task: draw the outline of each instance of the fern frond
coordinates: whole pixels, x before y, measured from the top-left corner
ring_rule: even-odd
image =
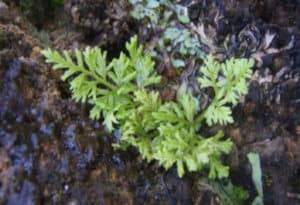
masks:
[[[214,98],[212,102],[206,109],[202,115],[198,117],[197,122],[199,123],[205,118],[208,125],[210,126],[218,123],[224,125],[228,124],[233,122],[232,114],[230,106],[236,105],[240,97],[247,94],[248,90],[247,81],[251,78],[252,72],[251,68],[255,62],[253,60],[241,59],[232,59],[228,60],[224,63],[220,64],[210,55],[209,55],[200,69],[202,76],[198,80],[201,88],[206,88],[211,87],[214,91]]]
[[[151,112],[155,112],[160,108],[161,104],[160,96],[158,92],[148,92],[143,89],[137,91],[134,93],[135,97],[136,108],[129,110],[125,113],[126,117],[125,116],[126,121],[121,127],[121,131],[122,135],[121,140],[122,142],[126,142],[125,145],[128,144],[137,148],[143,157],[149,161],[153,160],[152,140],[158,135],[158,131],[156,130],[158,125],[151,114]]]
[[[183,83],[177,93],[177,102],[168,102],[161,106],[159,110],[157,112],[153,112],[152,114],[155,119],[157,123],[170,123],[174,125],[177,129],[184,128],[191,129],[196,131],[197,130],[196,125],[194,122],[197,114],[200,109],[199,103],[197,99],[196,98],[192,96],[191,92],[188,91],[186,85],[184,84]]]
[[[106,60],[107,54],[99,48],[87,48],[82,52],[76,49],[73,56],[65,50],[62,54],[50,49],[42,51],[48,63],[54,64],[53,68],[64,70],[62,80],[69,81],[73,97],[76,101],[87,102],[93,106],[89,114],[92,119],[103,118],[103,123],[111,132],[117,124],[121,132],[120,142],[114,147],[126,149],[129,145],[135,147],[147,161],[156,160],[166,169],[176,166],[179,177],[183,176],[186,171],[196,171],[209,170],[209,177],[213,179],[227,177],[230,169],[222,164],[221,156],[230,152],[232,144],[231,140],[223,140],[223,134],[222,130],[209,137],[204,137],[199,133],[203,119],[210,126],[217,124],[225,125],[233,122],[231,106],[236,104],[239,98],[247,93],[247,82],[251,76],[252,61],[243,59],[231,59],[222,64],[218,63],[211,55],[207,57],[200,71],[202,75],[198,80],[201,88],[213,88],[214,94],[208,107],[202,108],[198,100],[184,82],[178,90],[176,101],[163,103],[158,92],[146,90],[148,86],[156,84],[160,82],[161,77],[156,74],[153,61],[149,55],[143,53],[143,47],[138,45],[137,37],[133,37],[126,45],[129,55],[122,53],[116,58],[107,64]]]
[[[227,177],[228,175],[229,168],[223,165],[220,161],[220,156],[225,153],[229,153],[230,149],[231,151],[232,142],[229,140],[224,141],[220,138],[223,137],[223,133],[219,132],[214,136],[208,138],[204,138],[190,133],[185,129],[178,130],[173,126],[171,125],[159,126],[160,135],[155,140],[152,144],[154,150],[153,153],[153,157],[158,160],[161,165],[167,169],[176,164],[178,174],[181,178],[184,174],[186,169],[189,171],[200,171],[207,167],[210,167],[210,178],[220,178]]]
[[[200,87],[203,88],[211,87],[214,88],[215,92],[218,88],[218,86],[217,84],[219,73],[221,69],[221,65],[217,63],[212,55],[208,55],[204,62],[204,66],[202,66],[200,70],[203,75],[203,76],[198,79],[199,84],[200,82]]]
[[[150,85],[156,84],[160,82],[161,77],[157,75],[154,69],[154,61],[147,55],[143,55],[143,47],[137,45],[137,36],[131,38],[130,42],[125,44],[130,56],[127,56],[123,53],[120,54],[119,58],[115,58],[108,65],[106,61],[107,53],[99,48],[92,48],[88,47],[82,52],[76,49],[75,52],[75,61],[72,60],[71,54],[67,51],[63,51],[62,55],[56,51],[52,51],[51,49],[43,50],[42,53],[46,58],[46,62],[53,64],[53,69],[63,69],[64,73],[61,77],[63,81],[69,80],[73,98],[77,101],[90,103],[93,107],[90,114],[92,119],[98,119],[104,116],[104,123],[108,128],[109,130],[113,130],[113,124],[117,124],[122,117],[121,112],[134,104],[132,93],[136,91],[138,88],[142,89]]]
[[[219,105],[215,103],[213,103],[205,110],[204,115],[206,119],[207,124],[210,126],[211,126],[218,123],[222,125],[225,125],[233,122],[232,113],[230,107],[222,105]]]

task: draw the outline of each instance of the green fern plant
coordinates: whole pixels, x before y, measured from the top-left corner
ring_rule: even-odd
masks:
[[[154,70],[154,63],[150,56],[143,54],[143,46],[137,46],[137,37],[133,37],[130,42],[126,44],[129,55],[129,57],[122,52],[118,58],[113,59],[108,65],[106,61],[107,53],[98,48],[86,48],[83,53],[76,49],[75,52],[76,62],[73,61],[69,52],[64,51],[62,55],[57,52],[50,49],[42,51],[42,54],[47,58],[46,63],[54,63],[53,70],[63,69],[64,73],[61,78],[64,81],[70,79],[70,87],[73,99],[78,102],[87,102],[93,106],[89,116],[93,119],[97,119],[104,118],[104,123],[111,132],[114,128],[113,124],[117,124],[124,118],[123,116],[126,110],[133,106],[133,97],[132,93],[136,90],[160,82],[161,77],[156,74]]]
[[[126,45],[129,56],[121,53],[119,57],[106,64],[106,53],[97,48],[88,48],[83,52],[75,50],[76,63],[72,59],[68,51],[64,51],[62,55],[49,49],[42,52],[48,63],[54,63],[53,69],[65,69],[62,80],[69,80],[73,98],[77,101],[90,103],[93,107],[90,114],[92,119],[98,119],[102,117],[107,128],[112,131],[116,125],[121,129],[121,135],[120,142],[113,147],[125,149],[129,146],[136,147],[146,161],[157,160],[159,164],[168,169],[173,166],[177,167],[178,176],[183,176],[186,170],[191,171],[199,171],[209,169],[208,177],[213,179],[227,177],[229,173],[229,168],[221,163],[221,156],[230,152],[232,143],[229,139],[223,140],[224,135],[222,130],[207,137],[202,134],[202,126],[205,122],[210,126],[217,124],[225,125],[233,121],[231,110],[231,106],[237,104],[239,98],[247,93],[247,81],[251,76],[252,60],[240,59],[231,59],[220,65],[210,54],[200,69],[199,85],[204,91],[208,88],[212,88],[214,92],[209,106],[201,108],[198,98],[194,96],[191,90],[184,82],[177,91],[177,99],[173,102],[162,102],[158,91],[149,90],[149,86],[160,82],[160,77],[154,72],[154,63],[149,55],[144,55],[142,46],[137,46],[137,37],[133,37]]]
[[[232,144],[230,140],[222,140],[223,134],[221,130],[213,136],[207,137],[201,135],[201,126],[204,120],[210,126],[217,124],[225,125],[233,122],[231,106],[236,105],[239,98],[247,93],[247,80],[250,79],[252,73],[251,68],[253,65],[253,60],[239,59],[231,59],[222,64],[219,63],[209,54],[200,70],[201,76],[198,80],[200,87],[204,89],[210,87],[214,89],[214,95],[209,106],[205,108],[201,108],[197,99],[193,96],[191,91],[183,84],[178,91],[176,102],[169,102],[162,105],[158,110],[153,112],[152,115],[157,125],[159,133],[151,145],[153,158],[157,160],[167,169],[176,164],[179,176],[184,175],[184,166],[190,171],[201,170],[206,167],[209,167],[209,177],[213,179],[216,178],[222,178],[228,176],[229,169],[220,162],[220,158],[222,154],[226,154],[230,152]]]

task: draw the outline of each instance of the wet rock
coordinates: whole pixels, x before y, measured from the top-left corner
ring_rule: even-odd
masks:
[[[15,133],[11,134],[3,131],[0,131],[0,145],[5,148],[8,149],[12,147],[17,139],[17,137]]]
[[[27,180],[25,180],[21,186],[20,190],[17,192],[10,195],[8,199],[7,203],[13,205],[17,205],[21,204],[32,205],[38,204],[39,202],[37,195],[37,190],[35,185],[29,181]]]
[[[277,138],[273,140],[269,140],[269,139],[255,143],[251,144],[251,146],[244,146],[243,148],[243,152],[246,153],[253,152],[257,152],[259,153],[262,160],[266,160],[270,162],[279,162],[282,156],[284,156],[284,152],[285,150],[283,138],[279,137],[277,137]]]
[[[17,26],[10,24],[5,25],[0,23],[0,50],[1,48],[0,57],[0,63],[1,63],[7,62],[8,59],[13,60],[9,58],[19,56],[23,56],[24,57],[28,56],[34,41],[32,37],[28,35]],[[9,53],[12,55],[7,55]]]
[[[300,162],[300,152],[299,148],[300,144],[300,140],[298,139],[299,140],[294,140],[290,138],[286,137],[284,139],[284,143],[286,147],[290,158],[298,162],[299,164]]]
[[[98,46],[102,47],[104,46],[108,48],[108,49],[112,46],[119,46],[127,40],[131,34],[133,29],[132,27],[133,23],[130,17],[130,6],[128,2],[123,0],[119,1],[97,0],[65,0],[65,9],[71,17],[73,23],[80,28],[83,28],[82,32],[90,38],[94,38],[93,42],[96,42]]]
[[[44,8],[45,8],[43,4],[44,1],[40,0],[32,1],[34,0],[24,0],[20,1],[20,6],[21,10],[26,17],[35,25],[40,27],[45,17],[45,13]]]
[[[55,1],[51,0],[52,1],[38,0],[23,0],[21,1],[17,1],[17,3],[20,8],[20,9],[24,16],[28,17],[27,18],[36,28],[41,29],[45,26],[45,22],[48,18],[52,18],[54,13],[57,7],[58,8],[62,6],[63,5],[59,1]]]

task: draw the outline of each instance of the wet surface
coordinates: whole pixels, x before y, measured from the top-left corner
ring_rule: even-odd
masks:
[[[191,174],[182,179],[178,178],[175,170],[165,171],[153,162],[147,165],[133,149],[125,152],[112,150],[111,143],[116,139],[105,132],[100,122],[93,122],[88,117],[89,106],[74,103],[69,96],[67,84],[59,82],[59,73],[55,73],[47,66],[39,53],[42,42],[31,35],[30,30],[25,26],[20,26],[18,22],[27,21],[13,15],[0,20],[0,204],[73,204],[172,204],[209,204],[209,195],[205,197],[198,187],[199,175]],[[232,172],[231,177],[236,184],[242,185],[249,190],[253,190],[250,177],[250,168],[245,155],[252,150],[260,153],[264,178],[265,204],[300,204],[286,193],[300,193],[300,67],[300,48],[299,1],[290,1],[286,3],[267,1],[244,1],[194,1],[190,11],[196,24],[206,21],[211,24],[216,37],[214,41],[216,46],[221,47],[226,39],[231,39],[219,54],[226,56],[251,56],[256,58],[257,66],[250,87],[249,93],[241,104],[234,109],[235,123],[226,128],[226,134],[234,140],[236,147],[232,153],[229,162]],[[95,21],[111,17],[107,15],[100,15],[96,18],[83,12],[88,8],[77,1],[66,1],[66,11],[74,11],[76,6],[80,15],[76,21],[77,15],[70,13],[71,27],[52,28],[50,19],[44,27],[49,30],[49,38],[55,48],[67,48],[82,47],[90,44],[97,45],[104,35],[112,37],[119,31],[112,35],[109,27],[99,24],[86,30],[84,22],[91,19]],[[115,26],[121,30],[132,22],[126,14],[122,20],[111,19]],[[116,4],[111,7],[106,1],[94,0],[91,5],[103,6],[112,12],[116,12]],[[106,40],[106,46],[119,45],[133,30],[124,33],[120,41]],[[217,21],[211,21],[219,11],[224,16]],[[16,11],[15,4],[5,1],[9,9]],[[54,35],[65,32],[70,35],[54,39]],[[261,46],[269,38],[273,39],[269,45]]]

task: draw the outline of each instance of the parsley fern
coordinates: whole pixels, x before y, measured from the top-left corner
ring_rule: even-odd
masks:
[[[57,52],[50,49],[42,51],[42,54],[47,58],[46,62],[55,64],[53,67],[55,70],[60,69],[64,69],[65,71],[61,78],[64,81],[68,79],[70,80],[70,86],[74,100],[82,102],[87,102],[93,106],[89,116],[94,119],[104,118],[104,123],[111,132],[114,128],[113,125],[118,123],[122,117],[118,114],[132,106],[133,98],[132,93],[139,88],[143,88],[150,85],[160,82],[160,76],[157,75],[154,70],[154,63],[151,58],[151,57],[142,53],[143,49],[142,46],[137,46],[137,37],[134,37],[125,45],[130,55],[128,56],[123,53],[120,54],[119,58],[114,59],[108,65],[106,61],[107,53],[102,51],[100,48],[86,48],[82,54],[79,50],[75,49],[76,62],[73,61],[69,52],[64,51],[62,55]]]
[[[50,49],[41,52],[47,58],[46,62],[54,64],[53,69],[63,69],[64,73],[61,78],[69,81],[73,97],[76,101],[89,103],[93,106],[90,113],[92,119],[104,118],[103,123],[111,132],[117,125],[121,131],[121,138],[119,143],[113,147],[126,149],[129,145],[135,147],[147,161],[156,160],[167,169],[176,165],[179,177],[184,176],[185,170],[192,171],[209,170],[208,176],[213,179],[227,177],[230,169],[221,162],[221,155],[230,153],[232,141],[223,139],[224,134],[221,130],[208,137],[202,134],[201,125],[206,122],[209,127],[215,124],[225,125],[233,122],[231,106],[236,105],[239,98],[247,93],[247,82],[251,76],[252,60],[240,59],[231,59],[222,64],[218,63],[210,54],[200,69],[201,75],[198,79],[199,85],[204,91],[208,88],[212,88],[214,92],[210,104],[206,107],[201,108],[198,98],[194,96],[192,91],[184,82],[177,91],[177,97],[175,101],[162,103],[158,91],[149,91],[149,86],[160,82],[161,77],[156,74],[153,61],[149,55],[143,53],[143,47],[137,45],[137,37],[133,37],[126,45],[128,55],[121,53],[119,57],[114,59],[108,64],[106,60],[107,53],[98,48],[87,48],[82,52],[76,49],[73,62],[70,52],[64,51],[62,55]]]
[[[247,81],[251,78],[252,72],[251,68],[255,62],[253,60],[241,59],[231,59],[222,64],[220,64],[214,59],[212,55],[209,55],[204,63],[205,65],[201,67],[200,72],[203,74],[198,80],[201,88],[206,88],[210,87],[213,88],[215,96],[212,102],[208,108],[198,117],[197,122],[200,123],[204,118],[209,126],[211,126],[218,123],[222,125],[225,125],[233,122],[232,113],[230,105],[236,105],[240,97],[245,95],[248,91]]]

